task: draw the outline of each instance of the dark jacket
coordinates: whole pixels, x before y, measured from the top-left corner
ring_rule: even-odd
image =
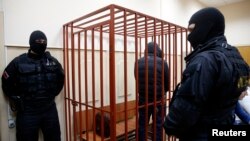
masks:
[[[140,102],[144,103],[146,99],[146,94],[148,95],[148,99],[151,103],[154,99],[154,95],[156,92],[156,97],[159,101],[162,97],[162,95],[165,95],[169,88],[168,87],[168,80],[169,82],[168,73],[168,67],[167,62],[163,60],[162,56],[162,52],[160,48],[156,44],[156,52],[154,55],[154,45],[150,45],[149,43],[147,50],[145,50],[144,54],[148,56],[144,57],[143,57],[138,60],[138,78],[139,94],[139,98]],[[135,75],[136,73],[136,66],[135,68]],[[148,66],[147,68],[145,67]],[[155,76],[154,74],[155,71]]]
[[[37,112],[41,110],[45,110],[49,107],[54,104],[54,98],[59,94],[63,87],[64,83],[64,72],[61,65],[56,58],[52,57],[49,52],[45,52],[43,56],[39,58],[37,58],[30,53],[25,53],[13,59],[8,65],[5,69],[2,78],[2,88],[4,93],[10,100],[14,101],[17,107],[20,111],[31,112]]]
[[[190,55],[185,58],[187,65],[182,77],[180,85],[176,88],[170,104],[169,113],[165,120],[164,126],[166,134],[176,136],[181,139],[192,140],[199,139],[206,139],[210,132],[208,127],[215,125],[232,125],[234,121],[234,111],[240,92],[235,92],[238,91],[236,81],[238,77],[235,73],[234,62],[238,65],[242,65],[244,69],[248,69],[236,48],[228,45],[224,36],[212,38],[212,39],[196,48]],[[232,60],[237,60],[233,62]]]

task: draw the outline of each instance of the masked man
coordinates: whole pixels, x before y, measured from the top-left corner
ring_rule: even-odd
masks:
[[[38,137],[39,129],[41,129],[44,137],[44,141],[60,141],[61,139],[60,134],[61,136],[58,114],[55,102],[55,97],[59,94],[63,87],[64,83],[64,72],[61,65],[56,58],[52,57],[48,51],[45,52],[47,45],[47,39],[45,34],[41,31],[38,30],[31,33],[29,42],[30,46],[28,53],[24,53],[17,57],[12,60],[5,69],[2,76],[2,88],[5,94],[14,105],[12,105],[12,109],[17,111],[16,124],[16,133],[17,141],[38,141]]]
[[[189,141],[198,140],[208,140],[208,136],[211,135],[211,131],[209,127],[214,126],[233,125],[234,121],[234,110],[241,92],[246,90],[248,84],[249,68],[248,66],[241,56],[236,48],[228,44],[225,35],[224,37],[225,24],[224,15],[217,9],[212,7],[208,7],[195,12],[190,19],[188,28],[190,32],[188,36],[188,40],[193,48],[193,50],[185,59],[187,65],[182,75],[182,80],[176,89],[175,89],[173,97],[170,102],[169,111],[164,124],[165,132],[170,136],[174,136],[179,137],[180,141],[185,140]]]

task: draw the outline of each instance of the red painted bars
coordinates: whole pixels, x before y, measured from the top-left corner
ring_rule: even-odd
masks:
[[[109,139],[113,141],[117,140],[121,137],[124,140],[131,140],[131,137],[138,141],[138,134],[134,134],[138,131],[138,109],[141,108],[137,105],[131,108],[128,104],[129,101],[136,101],[138,104],[138,85],[135,81],[134,68],[136,73],[138,69],[137,60],[148,53],[143,51],[149,41],[155,41],[163,51],[163,55],[169,66],[170,90],[167,94],[166,100],[168,105],[175,87],[180,80],[182,71],[184,66],[184,58],[191,50],[186,40],[187,34],[187,29],[172,23],[138,12],[116,5],[112,4],[71,21],[63,25],[64,64],[66,79],[64,90],[65,96],[65,107],[66,141],[75,141],[81,139],[83,133],[86,140],[105,140],[103,136],[96,135],[94,128],[96,123],[95,120],[95,114],[100,111],[101,114],[108,113],[111,119],[110,128],[111,133]],[[133,132],[129,132],[128,122],[134,110],[135,112],[133,116],[136,118],[135,123],[136,127]],[[124,130],[122,136],[117,136],[118,127],[117,126],[119,122],[124,122]],[[155,133],[156,127],[149,128],[149,125],[146,125],[146,137]],[[117,107],[118,103],[124,105],[124,108]],[[84,114],[79,114],[79,111],[84,111]],[[155,107],[157,101],[155,100],[153,104]],[[166,111],[162,111],[163,117]],[[172,137],[167,140],[175,140]],[[146,102],[145,106],[151,105]],[[155,114],[152,119],[156,119]],[[105,124],[102,119],[101,124]],[[161,101],[162,105],[165,102]]]

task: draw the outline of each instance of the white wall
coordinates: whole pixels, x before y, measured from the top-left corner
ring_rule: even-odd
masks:
[[[250,21],[250,2],[249,0],[245,0],[245,1],[232,5],[222,7],[218,8],[221,10],[225,17],[226,23],[226,27],[225,34],[229,43],[236,46],[249,46],[250,44],[250,27],[249,29]]]
[[[196,1],[198,0],[161,0],[161,19],[162,19],[166,21],[180,25],[187,28],[189,19],[193,13],[200,9],[202,6],[201,4]]]
[[[226,36],[228,41],[231,45],[240,46],[249,46],[250,44],[250,27],[249,29],[250,21],[250,0],[247,0],[234,4],[217,7],[224,15],[226,24],[225,35]],[[204,6],[196,0],[162,0],[161,3],[161,19],[177,24],[178,24],[184,27],[187,27],[188,21],[192,14]]]
[[[28,39],[30,34],[33,30],[40,29],[45,32],[48,37],[48,46],[57,47],[62,47],[62,26],[66,23],[79,17],[110,4],[117,4],[121,6],[154,16],[160,15],[160,9],[157,7],[160,7],[160,0],[123,0],[76,0],[72,1],[68,0],[21,0],[17,1],[9,0],[3,0],[3,4],[5,20],[4,21],[6,31],[5,32],[5,45],[15,45],[28,46]]]
[[[33,30],[40,29],[44,31],[47,35],[49,40],[48,46],[53,47],[62,47],[62,25],[74,19],[105,6],[113,3],[142,13],[162,19],[166,21],[170,22],[186,27],[188,20],[192,14],[202,6],[194,0],[147,0],[104,0],[76,0],[72,1],[66,0],[55,0],[51,1],[47,0],[25,0],[19,1],[3,0],[3,6],[5,19],[4,22],[6,31],[5,32],[5,45],[9,45],[14,46],[18,45],[23,46],[28,46],[28,38],[30,34]]]
[[[2,5],[3,1],[4,0],[0,0],[0,11],[3,11],[3,3]]]
[[[100,8],[113,3],[152,16],[186,27],[189,19],[194,12],[203,7],[197,0],[135,0],[90,0],[76,0],[72,1],[66,0],[24,0],[20,1],[6,0],[0,0],[0,5],[3,4],[2,8],[4,12],[4,27],[5,45],[24,46],[28,46],[28,39],[31,32],[36,29],[42,29],[47,35],[49,40],[48,45],[50,47],[62,47],[62,25],[74,19]],[[231,43],[235,45],[249,45],[250,43],[249,34],[250,28],[246,27],[250,24],[250,0],[245,1],[231,6],[226,6],[218,8],[225,14],[226,21],[226,35]]]

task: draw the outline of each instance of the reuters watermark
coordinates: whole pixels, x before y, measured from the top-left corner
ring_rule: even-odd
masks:
[[[235,131],[231,129],[228,131],[221,131],[218,129],[212,129],[212,136],[238,136],[242,137],[247,136],[247,131]]]
[[[243,141],[247,140],[249,141],[250,133],[250,126],[248,125],[235,125],[227,126],[222,125],[218,126],[214,126],[210,128],[210,140],[223,139],[229,137],[233,137],[235,139],[240,139],[237,141]]]

